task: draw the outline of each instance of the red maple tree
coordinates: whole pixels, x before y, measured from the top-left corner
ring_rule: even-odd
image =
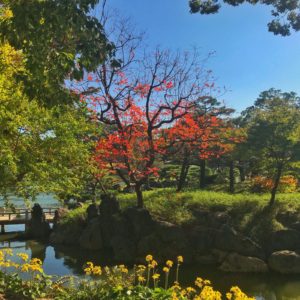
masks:
[[[176,121],[187,115],[195,105],[208,97],[206,90],[212,89],[207,83],[207,77],[201,77],[196,55],[191,58],[186,54],[182,56],[178,55],[173,56],[170,52],[157,50],[154,54],[139,62],[140,74],[138,79],[127,70],[127,64],[115,68],[106,63],[99,67],[97,71],[87,77],[88,87],[81,94],[81,100],[93,111],[92,116],[94,120],[105,124],[105,136],[99,139],[95,155],[99,168],[109,170],[119,176],[129,186],[133,187],[136,193],[138,207],[143,207],[142,185],[146,183],[149,175],[156,175],[158,170],[154,165],[157,154],[163,154],[166,148],[162,145],[165,141],[162,137],[162,130],[171,126]]]

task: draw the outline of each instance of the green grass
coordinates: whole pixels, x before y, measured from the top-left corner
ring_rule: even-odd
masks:
[[[145,207],[149,210],[155,219],[167,221],[178,225],[197,224],[197,211],[202,210],[213,212],[222,212],[227,213],[230,217],[231,225],[240,231],[259,240],[263,240],[272,231],[284,228],[284,226],[276,220],[276,215],[280,212],[288,212],[299,213],[300,220],[300,193],[284,194],[278,194],[276,203],[272,209],[264,209],[268,205],[270,194],[254,194],[246,193],[232,194],[221,192],[202,190],[187,191],[178,193],[173,189],[165,189],[157,189],[150,191],[145,191],[144,194]],[[135,205],[135,194],[119,194],[118,197],[122,208]]]

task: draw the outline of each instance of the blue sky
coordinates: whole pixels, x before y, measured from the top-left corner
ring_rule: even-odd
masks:
[[[214,75],[217,79],[217,84],[221,87],[225,86],[229,91],[222,97],[227,105],[240,111],[252,104],[260,92],[272,87],[286,91],[294,91],[300,94],[300,33],[294,33],[288,37],[275,36],[267,30],[267,24],[271,19],[270,8],[261,5],[253,6],[245,4],[235,8],[224,4],[219,14],[205,16],[198,14],[189,14],[188,0],[108,0],[109,6],[118,9],[125,16],[129,16],[139,30],[146,31],[147,43],[151,48],[159,45],[165,48],[186,50],[194,46],[200,48],[204,58],[210,50],[217,53],[208,61],[208,68],[213,70]]]

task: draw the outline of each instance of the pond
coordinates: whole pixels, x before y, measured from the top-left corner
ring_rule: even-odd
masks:
[[[300,300],[300,275],[282,275],[273,273],[261,274],[238,274],[224,273],[214,267],[197,265],[189,266],[183,265],[180,272],[180,281],[182,285],[191,285],[196,276],[211,280],[215,288],[223,293],[229,290],[231,286],[237,285],[248,294],[254,296],[260,300]],[[83,274],[82,267],[86,261],[92,261],[96,264],[104,266],[114,264],[108,253],[85,251],[77,248],[55,247],[32,240],[24,241],[13,240],[9,241],[7,240],[15,235],[11,231],[23,230],[22,225],[7,226],[7,234],[0,236],[0,248],[10,247],[16,252],[26,252],[31,258],[34,257],[40,258],[43,262],[43,267],[46,273],[50,275],[65,275],[72,274],[82,276]]]

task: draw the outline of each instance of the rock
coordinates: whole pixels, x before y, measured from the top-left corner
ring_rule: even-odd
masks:
[[[83,227],[76,225],[78,224],[76,224],[69,226],[59,227],[59,229],[54,232],[52,232],[49,239],[51,244],[59,244],[69,246],[79,246],[79,240],[81,235],[83,231]]]
[[[297,212],[293,211],[282,211],[284,212],[280,212],[276,215],[276,219],[282,224],[287,227],[290,227],[291,224],[297,222],[299,219],[299,214]]]
[[[216,234],[216,230],[212,228],[202,227],[203,226],[198,226],[194,228],[193,228],[187,232],[187,236],[194,250],[196,256],[199,256],[199,254],[209,253],[207,252],[214,247],[214,243]]]
[[[83,219],[79,219],[75,222],[64,224],[59,224],[55,230],[51,233],[50,238],[50,243],[55,244],[59,244],[69,246],[73,246],[78,245],[79,247],[79,240],[86,226],[86,224],[84,220]]]
[[[82,233],[79,240],[79,243],[82,248],[90,250],[99,250],[103,248],[103,242],[101,232],[100,221],[95,218],[89,222],[88,225]]]
[[[142,237],[146,236],[153,232],[154,228],[154,222],[148,210],[139,208],[127,208],[123,213],[132,226],[134,237],[138,240]]]
[[[50,224],[45,220],[45,216],[43,212],[43,210],[39,204],[35,203],[32,209],[31,214],[31,219],[27,222],[25,230],[25,234],[27,237],[39,239],[44,239],[49,237],[51,231],[50,226]]]
[[[93,218],[97,218],[99,215],[98,209],[97,205],[93,203],[94,204],[90,204],[87,208],[87,221],[89,221],[93,219]]]
[[[195,262],[203,265],[217,265],[218,263],[218,258],[214,255],[211,253],[212,254],[200,255],[196,255],[195,258]]]
[[[248,237],[243,236],[239,234],[233,229],[227,225],[223,225],[221,229],[217,232],[215,240],[215,248],[230,252],[235,252],[245,256],[257,257],[263,259],[265,258],[265,254],[262,248]]]
[[[271,270],[281,273],[286,274],[300,274],[300,254],[296,252],[287,250],[282,250],[284,251],[279,251],[272,253],[268,260],[268,264]]]
[[[300,231],[300,221],[298,221],[293,223],[290,225],[290,229],[291,228],[295,230]]]
[[[149,254],[151,254],[156,258],[161,256],[161,247],[162,243],[161,241],[156,234],[152,234],[141,238],[141,239],[138,244],[137,249],[137,254],[140,259],[141,257],[141,261],[144,262],[145,256]]]
[[[186,240],[186,237],[184,232],[182,228],[171,223],[162,221],[157,221],[155,225],[155,231],[160,239],[163,241],[161,242],[165,242],[167,243],[175,241],[179,242],[181,240]]]
[[[55,231],[58,227],[60,223],[63,218],[64,217],[68,214],[69,210],[65,208],[58,208],[55,212],[53,222],[53,230]]]
[[[128,238],[135,239],[135,235],[134,233],[133,226],[123,214],[114,214],[116,215],[111,216],[110,220],[111,224],[110,223],[111,229],[111,237],[114,236],[119,235]]]
[[[270,239],[268,248],[270,252],[271,253],[276,251],[285,250],[292,250],[290,251],[300,250],[300,232],[296,230],[292,229],[288,229],[286,230],[280,230],[272,233]]]
[[[236,253],[230,253],[225,259],[219,268],[223,271],[230,272],[244,272],[261,273],[266,272],[268,271],[268,267],[266,263],[262,260],[258,258],[254,257],[249,257],[240,255]]]
[[[193,212],[197,220],[198,224],[203,226],[217,229],[221,227],[223,225],[229,223],[230,217],[227,212],[222,211],[218,211],[214,212],[208,210],[196,208]]]
[[[136,253],[136,248],[135,243],[131,240],[122,236],[116,236],[111,239],[111,244],[114,255],[115,260],[120,261],[118,262],[130,263],[135,261]]]
[[[112,215],[120,212],[119,204],[115,197],[112,195],[101,195],[101,202],[99,207],[100,215],[103,216],[110,216]]]
[[[221,264],[229,254],[230,253],[217,249],[212,249],[212,251],[211,252],[216,259],[217,263]]]

